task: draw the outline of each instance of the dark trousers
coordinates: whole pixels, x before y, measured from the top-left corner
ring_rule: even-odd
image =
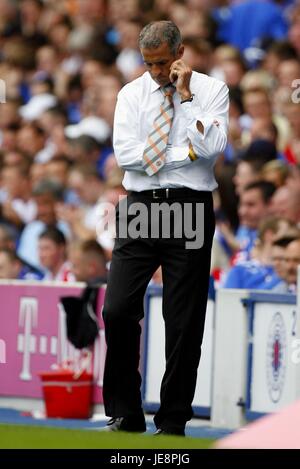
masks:
[[[138,372],[141,328],[139,323],[143,316],[143,300],[146,288],[154,272],[161,264],[163,279],[163,316],[165,323],[165,345],[166,368],[161,387],[161,405],[154,418],[156,426],[166,429],[182,429],[193,414],[191,404],[193,400],[197,376],[197,370],[200,358],[208,291],[212,240],[215,226],[212,196],[210,192],[202,192],[190,191],[187,195],[179,190],[178,195],[174,192],[171,199],[161,200],[153,199],[140,193],[131,193],[127,199],[128,207],[137,202],[145,204],[149,212],[153,203],[179,204],[182,209],[188,205],[188,209],[194,211],[192,216],[194,225],[196,220],[196,204],[204,204],[204,226],[196,228],[204,231],[203,247],[196,249],[186,248],[186,237],[174,238],[174,219],[169,240],[160,232],[160,238],[135,239],[117,236],[113,253],[103,313],[107,345],[107,352],[104,376],[103,392],[106,415],[113,417],[126,417],[140,415],[142,411],[141,392],[141,378]],[[116,213],[118,232],[121,215],[118,207]],[[149,227],[151,221],[143,218],[142,224]],[[134,217],[130,216],[126,222],[130,223]]]

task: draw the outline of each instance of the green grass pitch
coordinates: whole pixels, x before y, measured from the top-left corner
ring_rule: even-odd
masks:
[[[0,448],[3,449],[205,449],[211,447],[214,441],[210,439],[202,439],[186,437],[166,436],[160,436],[120,433],[110,433],[91,430],[71,430],[58,428],[12,425],[0,425]]]

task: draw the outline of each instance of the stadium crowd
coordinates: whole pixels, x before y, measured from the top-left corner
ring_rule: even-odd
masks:
[[[109,202],[113,207],[126,193],[122,186],[123,171],[117,166],[112,147],[112,127],[117,94],[123,85],[144,73],[145,69],[138,47],[138,38],[141,28],[151,20],[172,19],[181,30],[185,46],[184,60],[196,71],[216,77],[226,82],[230,91],[228,145],[216,164],[216,176],[219,187],[213,192],[217,225],[214,241],[211,272],[217,287],[266,289],[283,292],[295,292],[297,266],[300,260],[300,2],[289,0],[276,1],[252,0],[230,1],[222,0],[11,0],[0,0],[0,278],[73,281],[105,278],[113,246],[113,236],[99,224],[99,205]],[[157,272],[152,281],[161,282],[161,274]]]

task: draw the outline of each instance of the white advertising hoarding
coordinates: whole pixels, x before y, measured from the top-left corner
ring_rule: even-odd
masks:
[[[145,372],[144,379],[144,409],[151,411],[155,411],[159,405],[160,399],[160,387],[165,368],[164,350],[165,346],[165,335],[164,323],[162,315],[162,302],[161,289],[149,289],[148,294],[146,312],[145,329],[145,359],[144,368]],[[198,375],[193,406],[195,415],[208,417],[210,414],[212,375],[213,353],[213,325],[214,303],[212,300],[208,300],[205,327],[202,348],[202,353],[198,371]]]

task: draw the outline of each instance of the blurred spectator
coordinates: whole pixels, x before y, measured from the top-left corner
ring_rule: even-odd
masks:
[[[244,92],[243,97],[243,103],[246,114],[243,119],[244,129],[250,131],[252,124],[255,119],[263,119],[270,124],[273,123],[276,127],[278,135],[278,149],[284,149],[289,135],[289,128],[286,119],[282,116],[273,113],[269,95],[266,90],[260,89],[251,89]],[[249,139],[245,131],[244,141]]]
[[[222,277],[224,272],[228,271],[230,267],[230,260],[232,253],[232,251],[228,249],[227,245],[224,246],[225,242],[224,241],[225,236],[222,236],[223,234],[219,228],[217,228],[213,241],[211,263],[211,274],[216,282],[218,287],[219,282]]]
[[[67,58],[69,36],[73,26],[71,18],[65,14],[60,17],[62,18],[57,19],[51,27],[48,32],[48,36],[52,45],[53,45],[56,51],[58,51],[64,69],[67,70],[66,63],[63,59]],[[48,17],[50,17],[50,12],[48,12]]]
[[[0,248],[0,280],[7,279],[30,280],[41,280],[43,276],[42,274],[35,270],[31,270],[28,266],[23,264],[22,262],[16,254],[14,250],[7,248]]]
[[[266,162],[273,161],[276,157],[276,147],[272,143],[265,140],[258,140],[255,141],[241,153],[240,159],[237,163],[235,176],[233,178],[236,193],[240,196],[244,189],[247,185],[263,178],[261,172]]]
[[[217,69],[221,69],[223,64],[228,60],[243,60],[240,52],[239,49],[231,45],[225,43],[220,45],[215,49],[214,54],[214,65]]]
[[[13,124],[2,130],[1,135],[1,147],[2,151],[7,152],[12,152],[17,151],[17,139],[16,141],[17,133],[20,129],[19,125],[15,125]]]
[[[0,224],[0,249],[4,248],[7,249],[14,250],[15,248],[15,240],[14,233],[11,232],[8,227],[2,224]]]
[[[39,183],[44,180],[47,179],[47,169],[46,164],[34,163],[33,163],[30,168],[30,178],[32,186],[33,187],[34,187]]]
[[[280,278],[283,279],[285,278],[285,258],[286,248],[291,242],[300,237],[300,232],[296,233],[293,235],[288,232],[288,235],[286,235],[277,239],[273,242],[271,260],[275,271]]]
[[[18,133],[17,139],[18,141],[18,148],[20,148],[30,161],[38,160],[40,154],[45,147],[46,139],[44,131],[39,127],[35,124],[31,123],[32,124],[27,124],[22,127]]]
[[[100,62],[96,60],[92,59],[90,59],[85,61],[81,70],[81,83],[84,90],[85,90],[95,85],[95,84],[97,77],[103,73],[103,68]]]
[[[138,17],[140,12],[138,0],[108,0],[108,15],[110,19],[114,23],[121,19],[130,20]]]
[[[281,63],[283,61],[296,58],[297,54],[294,48],[289,42],[285,40],[275,41],[270,44],[267,48],[263,63],[263,68],[269,72],[274,77],[278,78],[278,70]]]
[[[124,171],[117,167],[110,172],[110,173],[106,182],[103,197],[99,202],[100,202],[96,210],[97,215],[96,217],[97,221],[96,226],[97,240],[105,250],[106,255],[109,260],[111,259],[115,236],[115,208],[122,198],[126,197],[126,191],[122,185],[122,181],[124,176]]]
[[[66,109],[69,122],[72,124],[78,123],[81,119],[81,104],[83,92],[81,81],[81,78],[79,74],[74,74],[76,75],[71,76],[67,84],[66,89],[66,94],[65,98],[66,104]]]
[[[277,189],[272,198],[271,205],[271,211],[274,215],[287,218],[287,219],[296,224],[300,224],[300,206],[299,202],[300,198],[300,186],[296,189],[286,186],[282,186]]]
[[[163,18],[168,17],[169,17],[170,14],[174,3],[174,0],[154,0],[154,7],[159,13]]]
[[[287,246],[285,250],[284,261],[284,270],[283,281],[274,288],[273,287],[273,291],[277,293],[291,293],[296,294],[297,283],[298,267],[300,264],[300,239],[297,239],[290,242]]]
[[[53,95],[54,91],[54,83],[53,79],[51,75],[51,70],[47,71],[41,69],[32,76],[29,84],[30,88],[29,91],[31,96],[35,96],[47,94]],[[47,50],[46,46],[45,48],[41,48],[40,50],[46,49]],[[39,69],[39,65],[38,63],[38,67]]]
[[[4,249],[11,251],[15,253],[16,249],[17,241],[17,236],[8,226],[1,224],[0,227],[0,249]],[[42,271],[36,268],[16,254],[14,254],[18,259],[21,264],[21,269],[19,273],[19,280],[21,277],[24,278],[36,280],[39,280],[43,278],[43,274]]]
[[[40,22],[42,17],[43,9],[43,0],[22,0],[20,4],[21,24],[22,31],[22,35],[34,45],[37,46],[46,43],[46,38],[42,32],[40,26]]]
[[[56,182],[49,180],[43,180],[36,185],[33,190],[33,196],[35,200],[37,208],[37,215],[35,220],[28,224],[24,229],[20,238],[18,249],[18,255],[20,256],[28,262],[38,268],[40,267],[40,263],[38,253],[38,240],[41,233],[49,226],[57,226],[69,239],[70,235],[69,227],[64,221],[58,220],[56,214],[57,204],[63,200],[63,188]]]
[[[288,34],[288,38],[291,44],[295,49],[298,55],[299,58],[300,56],[300,6],[297,1],[293,9],[290,17],[291,23]]]
[[[285,115],[290,125],[291,129],[291,135],[289,140],[284,150],[284,154],[286,159],[288,163],[293,164],[300,163],[300,122],[299,103],[290,101],[286,103],[284,109]]]
[[[114,112],[115,107],[117,100],[117,96],[122,86],[122,82],[118,76],[114,75],[105,75],[97,79],[95,90],[91,90],[91,95],[95,94],[96,95],[93,99],[96,104],[96,115],[103,119],[110,127],[111,130],[113,128]],[[133,73],[133,78],[137,77],[140,73],[138,71],[136,75],[135,73],[138,69],[137,69],[131,73]]]
[[[266,181],[268,181],[274,184],[277,188],[283,186],[286,182],[289,173],[287,165],[282,162],[283,161],[277,160],[271,160],[263,165],[261,172],[262,178]]]
[[[104,184],[93,165],[77,165],[72,168],[69,175],[69,180],[68,187],[75,192],[80,201],[81,206],[72,206],[67,204],[61,205],[58,210],[59,217],[64,220],[69,224],[72,234],[75,239],[86,239],[95,238],[96,234],[97,212],[97,204],[100,200],[104,192]]]
[[[200,8],[194,8],[192,15],[188,4],[181,2],[174,2],[170,11],[169,15],[171,20],[177,24],[181,32],[183,39],[188,36],[192,37],[196,37],[207,40],[211,42],[215,42],[216,24],[211,15],[209,11],[205,11]]]
[[[51,78],[44,74],[40,73],[35,79],[32,83],[32,88],[31,92],[32,96],[26,105],[21,106],[19,113],[24,120],[30,122],[37,120],[41,116],[43,112],[57,105],[57,98],[53,94],[53,82]]]
[[[269,290],[271,289],[281,281],[280,277],[277,274],[272,263],[272,256],[273,242],[276,237],[288,229],[289,223],[283,219],[275,218],[269,218],[261,222],[258,231],[258,236],[252,251],[250,260],[236,265],[229,271],[224,284],[224,288],[243,288]]]
[[[227,45],[221,45],[215,49],[213,56],[213,66],[209,74],[214,77],[225,82],[226,76],[229,77],[229,81],[231,82],[230,77],[232,78],[232,69],[238,69],[240,78],[247,69],[244,63],[243,58],[239,50],[234,47]],[[240,86],[240,83],[237,84]]]
[[[15,34],[20,32],[20,24],[18,16],[18,6],[17,1],[7,0],[2,0],[0,3],[0,33],[2,37],[9,37]]]
[[[101,174],[104,180],[108,180],[110,176],[111,173],[115,171],[118,166],[117,161],[115,157],[114,153],[110,153],[104,161],[102,169]]]
[[[2,188],[4,192],[2,199],[2,214],[9,222],[15,225],[19,228],[21,228],[35,219],[37,211],[36,204],[32,197],[31,183],[30,183],[28,166],[16,165],[12,165],[10,166],[5,166],[2,170],[1,177],[2,175]]]
[[[63,197],[64,202],[68,204],[75,205],[79,205],[79,198],[74,191],[68,188],[68,183],[69,173],[74,163],[68,158],[62,155],[63,156],[58,156],[50,160],[45,166],[45,179],[51,180],[56,182],[60,184],[64,190]]]
[[[19,166],[24,167],[28,166],[29,169],[30,162],[29,162],[27,157],[25,154],[18,150],[9,150],[3,154],[3,167],[8,166],[6,167],[13,166]]]
[[[243,77],[241,81],[240,86],[243,92],[252,91],[262,90],[268,93],[274,88],[275,84],[275,80],[273,76],[265,70],[261,69],[256,69],[254,70],[249,70]]]
[[[300,185],[300,164],[296,165],[295,165],[289,168],[289,172],[287,176],[287,178],[286,185],[291,189],[294,191],[296,191],[299,189]]]
[[[291,58],[284,60],[279,64],[278,69],[278,78],[279,86],[287,87],[291,87],[294,80],[295,80],[299,79],[300,75],[300,60],[296,58]]]
[[[243,117],[244,112],[242,100],[242,93],[239,87],[229,87],[229,97],[230,101],[229,112],[229,119],[228,136],[227,145],[224,152],[224,156],[225,162],[231,162],[235,160],[237,153],[241,150],[242,146],[242,134],[243,126],[241,121]]]
[[[278,136],[278,130],[276,126],[272,120],[267,118],[256,118],[253,119],[249,134],[251,142],[258,140],[263,140],[268,141],[275,146],[279,145]],[[278,155],[274,154],[274,158]]]
[[[72,271],[77,281],[89,283],[106,282],[107,278],[106,260],[105,253],[103,249],[96,240],[87,240],[82,242],[78,242],[71,245],[70,252],[70,258],[72,267]]]
[[[261,161],[257,162],[256,160],[252,161],[246,161],[240,160],[237,164],[235,176],[233,177],[233,181],[235,185],[236,194],[240,195],[248,184],[255,182],[261,179],[260,173],[261,165]]]
[[[275,186],[271,183],[264,181],[257,181],[246,186],[240,196],[240,202],[238,210],[240,221],[240,225],[236,234],[236,238],[239,247],[238,260],[245,260],[249,259],[251,251],[257,238],[257,230],[260,223],[266,216],[270,214],[271,199],[275,191]]]
[[[1,132],[13,126],[18,126],[20,123],[19,108],[21,104],[22,101],[18,98],[12,99],[13,98],[8,98],[5,103],[1,103],[0,110],[0,128]]]
[[[215,202],[214,207],[217,221],[227,221],[230,227],[235,230],[238,226],[239,222],[237,210],[238,202],[238,197],[235,191],[235,187],[233,179],[236,171],[236,165],[231,163],[223,164],[221,163],[216,165],[216,170],[215,170],[218,187],[217,191],[218,195],[218,201],[214,200],[217,204]],[[215,197],[216,192],[215,190],[214,195]]]
[[[201,38],[188,36],[184,40],[184,44],[185,48],[184,52],[183,59],[193,70],[198,72],[208,74],[212,66],[212,49],[209,43],[205,40]]]
[[[38,121],[39,126],[40,126],[47,136],[47,137],[51,137],[53,131],[56,126],[61,126],[65,127],[67,123],[67,117],[65,109],[61,105],[56,105],[45,110],[41,115]]]
[[[252,46],[258,45],[260,40],[267,38],[281,39],[285,37],[287,33],[287,24],[279,7],[272,1],[250,0],[246,0],[242,2],[230,2],[225,14],[224,9],[216,10],[215,17],[219,25],[218,38],[237,47],[242,51]]]
[[[46,270],[44,280],[66,281],[76,281],[71,271],[71,265],[67,258],[66,238],[60,230],[54,227],[49,227],[39,235],[38,249],[41,266]]]
[[[118,47],[120,48],[120,52],[116,60],[116,66],[120,71],[127,81],[131,81],[137,69],[143,64],[143,60],[138,47],[138,40],[139,34],[141,30],[141,25],[140,21],[132,20],[121,20],[118,21],[116,30],[119,37]]]
[[[70,139],[68,143],[69,147],[69,153],[73,163],[80,164],[85,164],[83,163],[91,164],[94,166],[98,164],[99,160],[102,162],[102,156],[101,147],[95,138],[87,135],[83,135],[74,139]]]
[[[106,122],[102,119],[97,117],[90,116],[83,119],[80,123],[65,127],[65,132],[66,136],[70,139],[77,139],[84,136],[88,136],[96,140],[99,144],[103,144],[109,140],[110,134],[110,129]]]
[[[225,83],[230,87],[234,87],[239,85],[246,71],[246,67],[243,60],[239,57],[238,58],[234,58],[224,61],[221,68]]]
[[[21,96],[24,100],[28,100],[28,89],[26,85],[25,86],[22,80],[25,72],[26,74],[35,67],[34,56],[34,46],[27,41],[24,41],[22,37],[15,36],[4,42],[2,50],[2,55],[6,67],[4,67],[4,77],[7,87],[7,95],[12,99],[19,99],[21,90]]]
[[[69,172],[72,166],[72,162],[68,158],[64,156],[59,156],[50,160],[46,165],[46,171],[47,179],[50,179],[60,184],[61,186],[66,187],[68,180]]]

